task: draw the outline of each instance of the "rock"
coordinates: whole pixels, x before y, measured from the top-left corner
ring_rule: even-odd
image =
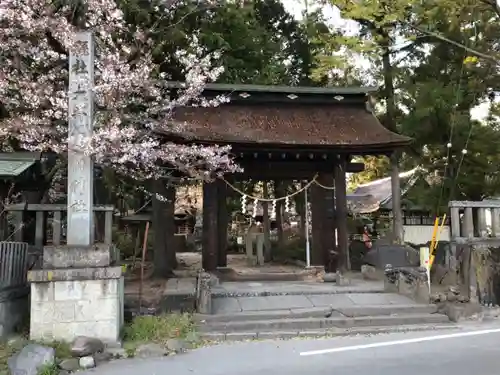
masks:
[[[344,275],[339,272],[338,271],[335,275],[335,281],[338,287],[339,286],[347,286],[351,284],[350,281],[351,280]]]
[[[456,286],[450,286],[448,289],[449,291],[455,295],[460,295],[460,288]]]
[[[126,349],[116,347],[118,348],[106,348],[106,352],[110,354],[112,359],[113,358],[117,359],[124,358],[128,358],[128,355]]]
[[[63,359],[59,364],[59,368],[66,371],[71,372],[78,370],[80,367],[78,358],[70,358],[68,359]]]
[[[79,358],[79,364],[81,368],[86,369],[92,368],[96,366],[95,361],[93,357],[91,356],[86,356]]]
[[[113,355],[107,351],[103,351],[105,352],[96,353],[93,355],[96,365],[109,361],[113,358]]]
[[[325,273],[323,276],[323,281],[326,282],[336,282],[336,274],[334,273]]]
[[[73,356],[78,357],[82,357],[91,355],[98,352],[102,352],[104,349],[104,345],[102,341],[96,338],[89,337],[83,336],[76,337],[71,345],[71,352]]]
[[[28,344],[19,353],[13,356],[8,359],[8,366],[11,374],[33,375],[37,375],[38,371],[41,367],[54,364],[55,358],[55,350],[52,348],[34,344]]]
[[[431,296],[431,302],[434,303],[438,303],[446,301],[447,299],[446,295],[443,293],[436,293]]]
[[[465,319],[480,319],[482,314],[482,307],[477,304],[461,304],[459,305],[450,303],[445,306],[444,313],[449,317],[450,321],[454,322],[458,322]]]
[[[364,279],[367,280],[378,280],[376,268],[370,265],[366,265],[366,264],[361,266],[361,273]]]
[[[457,295],[453,293],[449,292],[445,295],[447,296],[446,298],[448,302],[454,302],[458,300],[458,295]]]
[[[469,298],[465,296],[461,295],[459,295],[458,298],[458,302],[460,302],[464,303],[469,302]]]
[[[59,375],[70,375],[70,371],[64,370],[60,370],[58,374]]]
[[[181,339],[169,339],[166,344],[167,349],[171,352],[178,353],[180,353],[185,352],[188,348],[188,343],[185,341]]]
[[[136,357],[143,358],[148,358],[159,357],[168,355],[168,350],[164,347],[158,344],[152,343],[148,343],[150,344],[144,344],[140,345],[136,348],[135,355]]]

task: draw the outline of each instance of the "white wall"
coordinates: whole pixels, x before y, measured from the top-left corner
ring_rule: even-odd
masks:
[[[404,242],[415,244],[423,244],[427,242],[432,240],[432,236],[434,228],[433,226],[417,225],[406,225],[403,227],[404,233]],[[450,230],[449,226],[443,226],[442,230],[439,235],[438,241],[450,241]]]

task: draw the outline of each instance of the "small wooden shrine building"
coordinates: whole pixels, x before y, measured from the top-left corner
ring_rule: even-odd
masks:
[[[327,88],[208,84],[202,95],[209,100],[223,94],[230,98],[230,102],[216,107],[186,107],[174,109],[174,122],[185,125],[176,126],[175,133],[162,133],[166,140],[198,144],[230,145],[236,161],[244,168],[244,172],[226,176],[230,180],[310,180],[317,175],[317,181],[326,186],[335,186],[335,193],[315,185],[310,190],[312,229],[311,266],[325,266],[329,272],[345,268],[348,245],[346,186],[346,172],[360,172],[364,168],[363,164],[350,162],[353,157],[359,155],[388,155],[410,143],[411,139],[386,130],[372,113],[369,94],[374,92],[376,88]],[[227,265],[226,249],[228,216],[226,209],[227,186],[223,180],[218,179],[204,185],[202,266],[208,272]],[[180,84],[172,83],[172,89],[181,88]]]

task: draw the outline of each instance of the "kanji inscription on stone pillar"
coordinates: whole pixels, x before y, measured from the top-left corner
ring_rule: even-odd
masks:
[[[88,246],[93,244],[94,231],[93,226],[93,164],[92,157],[85,152],[85,143],[92,137],[93,129],[93,121],[94,101],[93,96],[94,74],[94,46],[92,32],[82,32],[75,35],[75,44],[73,49],[70,53],[69,72],[68,147],[68,198],[67,227],[67,245]]]

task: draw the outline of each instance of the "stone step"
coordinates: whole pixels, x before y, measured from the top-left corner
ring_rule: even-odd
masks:
[[[330,284],[326,283],[322,284],[307,283],[302,285],[284,285],[283,287],[274,289],[268,288],[256,289],[237,287],[239,288],[234,288],[226,286],[217,286],[212,288],[212,298],[249,297],[265,297],[272,296],[295,295],[324,295],[339,294],[337,295],[357,293],[358,294],[384,294],[386,292],[382,283],[375,283],[369,286],[362,285],[338,286],[334,283]]]
[[[216,314],[212,315],[196,314],[194,317],[197,322],[225,322],[246,321],[267,320],[305,318],[324,318],[326,314],[332,313],[332,317],[351,317],[380,316],[410,314],[432,314],[437,313],[438,309],[436,305],[421,305],[412,304],[408,305],[381,305],[359,306],[337,307],[333,308],[327,307],[304,308],[275,310],[238,312],[226,314]]]
[[[276,339],[311,338],[359,335],[368,335],[390,333],[413,332],[433,331],[455,329],[460,328],[456,325],[448,322],[448,324],[444,323],[433,324],[407,325],[393,327],[391,326],[342,328],[319,329],[313,330],[284,330],[264,331],[242,332],[203,332],[199,335],[205,340],[216,341],[238,341]]]
[[[422,324],[432,324],[449,323],[449,319],[446,315],[436,314],[421,313],[419,314],[406,314],[377,316],[314,318],[269,319],[263,320],[254,320],[222,322],[201,322],[198,325],[200,332],[265,332],[278,330],[287,331],[298,331],[317,330],[333,328],[343,328],[345,329],[359,327],[401,326],[405,325]]]

